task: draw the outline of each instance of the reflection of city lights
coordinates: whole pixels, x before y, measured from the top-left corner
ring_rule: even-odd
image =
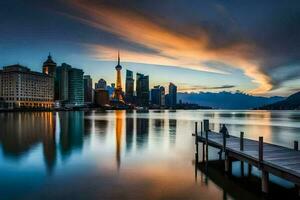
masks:
[[[119,169],[121,162],[121,147],[122,139],[122,135],[124,112],[120,110],[116,110],[115,112],[116,126],[115,124],[116,130],[116,156],[118,169]]]

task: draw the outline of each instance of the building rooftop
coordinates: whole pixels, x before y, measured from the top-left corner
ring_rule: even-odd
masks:
[[[49,75],[39,72],[31,71],[30,68],[23,66],[19,64],[15,64],[13,65],[5,66],[4,65],[3,70],[0,70],[1,73],[22,73],[36,75],[41,76],[50,77]]]

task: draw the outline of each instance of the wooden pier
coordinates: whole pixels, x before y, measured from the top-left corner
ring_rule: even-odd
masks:
[[[246,162],[248,165],[248,174],[251,174],[251,169],[253,165],[261,171],[261,188],[263,193],[268,193],[269,173],[294,183],[300,193],[299,187],[300,185],[300,151],[298,151],[298,142],[294,140],[294,148],[292,149],[276,145],[263,142],[263,137],[259,137],[257,141],[244,138],[244,133],[240,132],[240,137],[231,136],[227,137],[223,134],[212,131],[209,128],[209,121],[205,119],[201,125],[201,131],[198,133],[197,121],[195,125],[195,140],[197,159],[198,163],[198,154],[199,150],[198,143],[202,143],[202,148],[203,162],[208,161],[208,146],[211,146],[221,150],[220,159],[224,159],[225,172],[231,173],[232,160],[237,160],[242,162],[242,167]]]

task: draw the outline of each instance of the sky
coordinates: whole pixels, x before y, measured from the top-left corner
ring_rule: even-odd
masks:
[[[300,0],[283,1],[271,0],[250,1],[230,0],[213,0],[207,1],[193,0],[56,0],[0,0],[0,66],[4,66],[17,63],[27,66],[36,71],[41,71],[43,63],[50,52],[55,62],[59,65],[64,62],[78,68],[82,68],[86,74],[91,75],[94,82],[103,77],[109,84],[115,81],[115,68],[118,49],[121,55],[122,73],[124,81],[126,69],[150,75],[150,86],[161,85],[167,86],[169,82],[175,83],[181,92],[193,92],[206,91],[213,92],[238,90],[250,94],[264,96],[272,96],[277,95],[286,96],[300,90]]]

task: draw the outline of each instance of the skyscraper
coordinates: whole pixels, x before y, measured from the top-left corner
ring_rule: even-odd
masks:
[[[122,66],[120,64],[120,60],[119,51],[118,53],[118,63],[116,67],[115,68],[117,72],[116,88],[115,89],[113,95],[113,100],[124,103],[124,101],[122,89],[121,78],[121,74]]]
[[[83,71],[80,69],[72,68],[71,66],[65,63],[64,63],[59,67],[57,67],[57,72],[56,77],[58,84],[59,95],[58,100],[63,104],[67,104],[72,107],[75,106],[79,106],[83,105],[84,101],[84,90]]]
[[[168,97],[169,99],[168,98],[169,105],[167,106],[174,108],[176,107],[177,101],[177,86],[175,84],[171,83],[169,85],[169,93]]]
[[[136,87],[137,101],[137,105],[142,106],[143,106],[147,107],[149,104],[149,76],[146,76],[142,74],[138,73],[136,75]]]
[[[160,104],[160,91],[159,86],[154,86],[153,90],[152,88],[151,91],[151,104],[155,106],[159,106]]]
[[[158,106],[161,107],[165,106],[165,88],[162,86],[157,85],[159,86],[154,86],[153,90],[152,88],[151,91],[151,102],[154,106]]]
[[[84,75],[83,80],[84,78],[84,102],[87,103],[92,103],[93,101],[92,97],[93,97],[92,79],[90,75]]]
[[[71,106],[82,106],[84,103],[84,93],[83,74],[84,74],[83,71],[81,69],[71,68],[69,72],[69,86],[68,104]]]
[[[125,96],[126,102],[133,103],[134,95],[134,85],[133,72],[129,70],[126,70],[126,85]]]
[[[57,66],[56,75],[56,79],[58,87],[58,96],[57,100],[64,102],[68,100],[68,96],[69,84],[68,80],[69,78],[69,71],[71,68],[71,66],[65,63],[62,63],[62,65],[58,67]]]

